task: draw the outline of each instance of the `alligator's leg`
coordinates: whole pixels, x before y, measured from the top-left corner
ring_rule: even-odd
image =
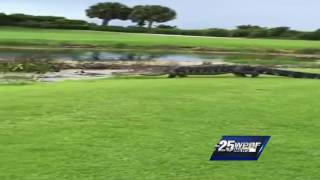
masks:
[[[187,77],[187,72],[183,71],[181,71],[177,73],[178,76],[182,78],[185,77]]]
[[[179,76],[178,77],[182,78],[187,77],[187,74],[185,73],[181,73],[177,75]]]
[[[259,77],[260,74],[258,73],[252,73],[251,76],[252,78],[256,78]]]
[[[246,74],[242,73],[233,73],[235,76],[240,77],[247,77]]]

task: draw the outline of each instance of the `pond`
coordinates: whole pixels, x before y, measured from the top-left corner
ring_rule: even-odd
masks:
[[[320,58],[315,56],[307,57],[291,57],[287,56],[265,55],[261,55],[225,53],[226,54],[218,53],[189,53],[167,52],[150,52],[128,51],[117,51],[95,50],[28,50],[24,50],[0,49],[0,60],[8,60],[33,58],[34,59],[45,59],[67,61],[161,61],[184,62],[209,62],[245,64],[268,65],[285,65],[308,66],[313,66],[319,63]]]
[[[122,66],[130,64],[135,64],[140,62],[151,62],[150,64],[155,65],[165,64],[170,63],[188,65],[196,65],[206,63],[213,63],[217,64],[226,63],[240,64],[257,65],[268,65],[286,67],[320,67],[320,58],[316,56],[289,56],[269,55],[222,53],[217,53],[165,52],[118,51],[96,50],[47,50],[39,49],[35,50],[9,49],[0,49],[0,77],[0,85],[2,80],[11,80],[15,81],[21,79],[25,80],[26,78],[32,80],[36,79],[40,81],[51,82],[66,80],[101,78],[111,77],[114,72],[126,72],[129,70],[114,70],[85,68],[85,73],[79,72],[80,67],[75,68],[63,69],[57,72],[48,69],[52,63],[48,63],[52,60],[65,62],[73,61],[77,63],[70,62],[73,64],[80,64],[76,62],[100,62],[97,64],[119,64]],[[29,65],[24,65],[23,72],[29,72],[27,73],[16,73],[16,71],[8,73],[9,71],[5,68],[15,69],[16,67],[20,68],[21,61]],[[39,70],[45,70],[45,74],[33,73]],[[13,66],[7,65],[7,61],[12,61]],[[35,62],[39,62],[39,64],[35,66]],[[32,72],[27,71],[32,69]]]

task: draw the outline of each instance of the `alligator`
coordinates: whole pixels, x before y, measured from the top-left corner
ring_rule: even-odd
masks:
[[[151,68],[151,73],[140,73],[141,75],[156,76],[168,74],[168,78],[185,77],[189,75],[217,75],[228,74],[230,73],[240,77],[246,77],[250,76],[254,79],[260,75],[270,75],[286,77],[295,78],[318,79],[320,79],[320,74],[313,73],[299,72],[266,67],[262,66],[235,65],[200,65],[196,66],[186,66],[170,67],[157,69],[155,70]]]

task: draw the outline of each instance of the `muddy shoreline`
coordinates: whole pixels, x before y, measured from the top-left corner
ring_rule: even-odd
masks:
[[[159,69],[177,66],[181,66],[202,65],[203,62],[174,62],[159,61],[155,62],[145,61],[130,61],[102,62],[90,62],[62,61],[64,62],[55,61],[56,65],[60,67],[55,71],[50,71],[43,73],[29,72],[6,72],[0,74],[0,79],[5,80],[24,80],[44,82],[56,82],[68,80],[78,80],[93,79],[110,78],[115,76],[124,75],[131,75],[131,73],[141,70],[143,71],[147,70],[151,68],[155,68]],[[225,63],[211,63],[214,64],[227,64]]]

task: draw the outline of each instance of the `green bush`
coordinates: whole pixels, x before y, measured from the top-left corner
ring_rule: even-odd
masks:
[[[177,35],[181,35],[182,31],[181,33],[181,30],[177,29],[168,29],[158,28],[154,28],[156,29],[153,29],[149,32],[153,33],[158,34],[168,34]]]
[[[90,30],[102,31],[106,31],[121,32],[138,33],[147,33],[148,31],[148,29],[147,28],[131,26],[130,27],[114,26],[90,26]]]
[[[231,33],[233,38],[234,37],[249,37],[250,33],[250,30],[244,29],[236,29],[238,30],[233,30]]]
[[[12,21],[10,17],[3,13],[0,13],[0,25],[4,26],[7,25],[12,25]]]
[[[320,40],[320,29],[314,32],[308,32],[302,33],[299,37],[300,39],[311,40]]]
[[[223,37],[227,37],[231,36],[231,32],[228,30],[224,29],[214,28],[215,29],[210,29],[206,30],[205,35],[208,36]]]
[[[157,26],[157,28],[162,29],[177,29],[177,27],[175,26],[164,25],[161,25]]]
[[[251,31],[249,35],[249,37],[254,38],[262,38],[269,37],[269,33],[268,29],[257,29],[252,31]]]

